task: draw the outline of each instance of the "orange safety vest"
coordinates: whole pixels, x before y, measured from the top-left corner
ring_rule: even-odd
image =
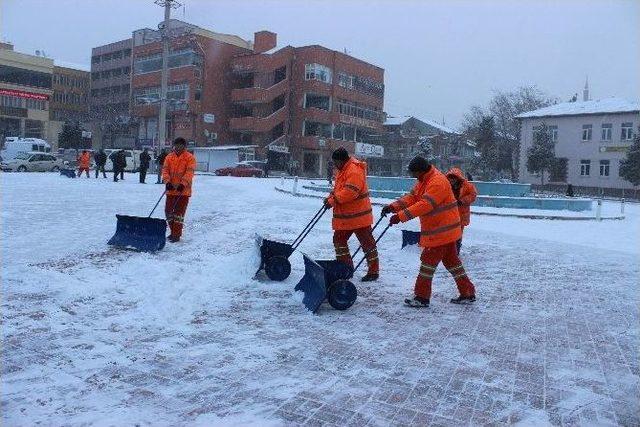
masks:
[[[353,230],[369,226],[373,223],[372,209],[366,177],[367,173],[367,167],[366,163],[350,157],[343,167],[336,175],[334,189],[331,193],[328,199],[328,203],[333,207],[333,215],[332,226],[334,230]]]
[[[462,235],[460,217],[458,211],[458,205],[449,182],[443,173],[433,167],[417,181],[410,193],[391,204],[392,210],[397,213],[403,223],[416,217],[420,218],[421,231],[420,246],[425,247],[434,247],[457,241]]]
[[[163,183],[170,183],[175,187],[180,184],[181,184],[186,188],[181,192],[174,190],[167,191],[167,195],[174,195],[191,196],[192,192],[192,182],[196,166],[196,160],[194,155],[185,150],[179,156],[173,150],[165,159],[163,165],[162,173]]]
[[[462,227],[470,225],[470,206],[476,199],[477,195],[477,191],[474,185],[466,179],[462,171],[458,168],[451,168],[446,175],[448,178],[453,177],[461,183],[459,195],[457,199],[459,207],[458,208],[461,220]]]
[[[87,153],[81,153],[79,157],[78,158],[78,162],[79,168],[85,169],[90,167],[90,155],[87,151]]]

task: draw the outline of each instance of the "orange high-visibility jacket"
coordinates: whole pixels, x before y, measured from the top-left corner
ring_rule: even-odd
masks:
[[[367,167],[366,163],[350,157],[343,168],[336,174],[334,189],[331,193],[328,199],[329,204],[333,207],[333,215],[332,226],[334,230],[353,230],[364,227],[370,226],[373,222],[372,208],[369,196],[369,192],[366,178],[367,172]]]
[[[90,155],[87,151],[86,153],[81,153],[78,157],[78,167],[84,169],[88,169],[90,166]]]
[[[397,213],[403,223],[416,217],[420,217],[421,230],[420,247],[434,247],[457,241],[462,235],[458,205],[449,182],[443,173],[433,167],[417,181],[410,193],[391,204],[392,210]]]
[[[167,191],[167,195],[176,195],[191,196],[192,192],[192,182],[196,166],[196,160],[194,155],[185,150],[179,156],[174,151],[167,155],[164,162],[162,172],[162,177],[165,184],[170,182],[175,187],[180,184],[184,185],[184,190],[181,192],[174,190]]]
[[[453,177],[460,182],[460,190],[458,198],[457,197],[459,207],[458,208],[461,220],[462,227],[470,225],[470,206],[476,199],[477,195],[477,191],[474,185],[466,179],[462,171],[458,168],[451,168],[446,175],[448,178]]]

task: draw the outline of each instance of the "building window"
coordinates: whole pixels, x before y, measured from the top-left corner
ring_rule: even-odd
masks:
[[[354,83],[355,77],[351,75],[344,73],[340,72],[339,74],[338,72],[338,82],[339,86],[349,89],[353,89],[354,87]]]
[[[592,125],[588,124],[590,125],[583,125],[582,128],[582,141],[590,141],[592,138]]]
[[[4,95],[0,96],[0,105],[4,107],[23,108],[23,104],[22,102],[23,98],[17,97],[15,96]]]
[[[610,161],[608,160],[600,160],[599,165],[599,173],[601,177],[609,177],[610,173]]]
[[[590,167],[591,161],[589,160],[581,160],[580,163],[580,176],[590,176]]]
[[[331,124],[309,121],[305,121],[303,127],[303,136],[314,136],[327,138],[331,138],[332,134],[332,128]]]
[[[26,86],[28,86],[52,89],[52,74],[50,73],[40,72],[19,68],[4,65],[0,65],[0,81],[10,83]]]
[[[314,108],[321,109],[327,111],[331,111],[331,106],[330,97],[325,95],[318,95],[310,93],[305,93],[304,104],[304,108]]]
[[[601,135],[601,140],[604,141],[611,141],[612,137],[612,124],[602,124]]]
[[[42,110],[46,110],[46,101],[42,100],[30,99],[26,99],[26,108],[29,109]]]
[[[335,110],[341,114],[347,115],[353,117],[363,118],[369,120],[381,122],[381,115],[379,110],[375,107],[366,106],[366,105],[342,99],[338,99]]]
[[[44,131],[44,122],[37,120],[25,120],[25,138],[42,138]]]
[[[177,102],[180,101],[187,101],[189,97],[189,85],[186,83],[182,83],[178,84],[170,85],[167,88],[167,99],[169,103],[169,108],[172,109],[184,110],[187,106],[186,102]],[[134,98],[136,105],[140,105],[155,104],[159,102],[160,98],[160,87],[158,86],[135,89]],[[124,90],[125,86],[122,87]]]
[[[171,52],[168,58],[168,68],[176,68],[195,65],[197,66],[202,65],[203,61],[201,56],[191,49],[182,49],[182,50]],[[157,53],[151,55],[134,58],[134,73],[135,75],[159,71],[162,66],[162,57],[161,53]]]
[[[632,140],[633,138],[633,124],[631,123],[622,123],[621,132],[621,140],[626,141]]]
[[[558,139],[558,126],[554,125],[550,126],[548,126],[549,136],[550,134],[551,141],[555,143]]]
[[[305,80],[317,80],[326,83],[330,84],[332,81],[332,71],[330,68],[320,64],[314,63],[310,64],[305,64]]]

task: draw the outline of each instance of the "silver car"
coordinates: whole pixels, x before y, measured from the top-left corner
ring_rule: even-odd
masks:
[[[50,154],[37,152],[31,152],[29,153],[18,153],[14,159],[3,161],[0,165],[0,169],[4,171],[31,172],[39,172],[50,171],[57,172],[64,166],[63,161]]]

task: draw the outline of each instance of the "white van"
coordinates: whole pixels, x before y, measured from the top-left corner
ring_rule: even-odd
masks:
[[[36,138],[5,137],[4,145],[0,154],[4,160],[13,160],[18,153],[28,153],[32,152],[51,153],[51,145],[44,140]]]
[[[126,163],[125,171],[130,172],[134,172],[138,171],[139,167],[139,157],[142,152],[141,150],[133,150],[125,149]],[[111,154],[117,151],[120,151],[120,149],[104,149],[107,156],[107,160],[105,166],[105,171],[113,171],[113,166],[112,162],[110,158]]]

